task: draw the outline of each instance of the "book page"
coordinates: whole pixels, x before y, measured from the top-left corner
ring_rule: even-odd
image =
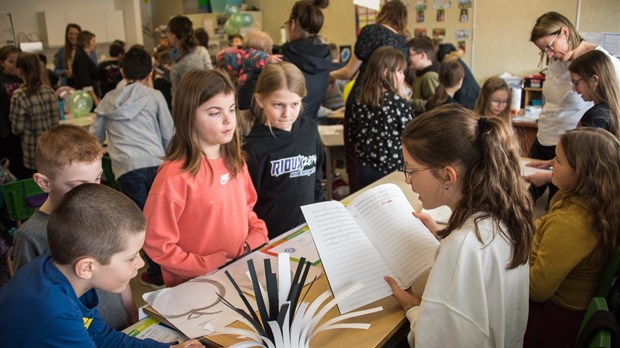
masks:
[[[549,169],[543,169],[532,167],[527,166],[528,163],[532,161],[536,161],[537,160],[521,159],[519,161],[522,176],[527,176],[540,172],[544,172],[549,173],[552,171]]]
[[[361,290],[350,296],[338,305],[340,312],[343,314],[375,301],[391,295],[391,289],[383,278],[386,274],[398,278],[389,268],[379,253],[366,235],[344,206],[340,203],[335,201],[327,201],[301,207],[312,234],[318,252],[334,296],[338,296],[354,285],[360,283],[364,286]]]
[[[413,208],[399,187],[394,184],[383,184],[363,193],[352,201],[347,208],[390,267],[398,276],[405,287],[409,287],[425,272],[432,267],[439,242],[420,220],[412,215]]]

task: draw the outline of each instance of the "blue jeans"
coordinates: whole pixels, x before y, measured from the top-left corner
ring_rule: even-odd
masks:
[[[143,210],[148,194],[158,170],[158,166],[138,169],[125,173],[116,180],[122,193],[123,193],[135,202],[141,210]],[[161,272],[160,266],[150,259],[146,253],[144,253],[145,259],[148,265],[147,273],[150,275],[154,275]]]

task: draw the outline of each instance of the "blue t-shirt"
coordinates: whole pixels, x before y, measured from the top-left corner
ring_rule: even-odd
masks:
[[[0,335],[3,346],[12,347],[167,347],[170,345],[150,340],[140,340],[109,328],[97,310],[98,298],[95,290],[91,289],[79,298],[67,279],[53,263],[50,255],[46,253],[21,268],[9,282],[0,289]]]

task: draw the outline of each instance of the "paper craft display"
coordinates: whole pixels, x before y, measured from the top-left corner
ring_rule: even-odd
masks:
[[[346,208],[340,202],[328,201],[302,206],[302,211],[309,226],[334,296],[338,297],[355,284],[363,284],[364,291],[352,295],[338,304],[340,313],[345,313],[393,294],[384,278],[387,274],[395,278],[401,288],[409,287],[432,266],[439,242],[420,220],[411,215],[414,210],[401,190],[395,184],[384,184],[364,192],[350,202]]]
[[[417,37],[427,36],[427,29],[425,28],[414,28],[414,36]]]
[[[551,169],[542,169],[528,166],[526,165],[532,161],[528,159],[520,159],[519,162],[521,170],[521,175],[524,176],[528,176],[537,173],[551,173]]]
[[[432,38],[434,39],[443,40],[446,34],[446,29],[444,28],[433,28],[432,31]]]
[[[469,29],[461,29],[455,31],[455,37],[457,40],[468,39],[469,39],[470,35]]]
[[[268,246],[267,246],[259,251],[276,258],[279,253],[289,253],[291,261],[298,262],[303,257],[314,266],[320,265],[320,259],[310,232],[308,226],[305,224],[294,229],[294,232],[290,233],[286,233],[272,240]]]
[[[312,339],[318,332],[334,329],[368,329],[371,324],[349,323],[339,323],[343,320],[380,311],[383,307],[378,307],[341,316],[331,319],[319,325],[319,322],[333,306],[347,297],[363,289],[361,285],[357,284],[319,309],[322,304],[329,298],[330,292],[326,291],[312,303],[304,302],[303,285],[308,276],[311,265],[303,259],[298,265],[293,278],[281,276],[291,274],[288,254],[279,254],[279,265],[277,274],[272,271],[271,259],[265,259],[263,267],[266,271],[264,282],[268,287],[262,287],[253,260],[249,260],[247,264],[253,284],[259,314],[250,306],[247,298],[239,288],[235,278],[230,273],[226,274],[245,306],[236,306],[230,300],[232,296],[222,297],[222,301],[237,314],[236,319],[246,325],[248,329],[243,329],[224,327],[218,327],[212,324],[207,324],[206,328],[219,334],[227,334],[236,335],[241,339],[251,339],[230,346],[234,348],[240,347],[301,348],[309,347]]]

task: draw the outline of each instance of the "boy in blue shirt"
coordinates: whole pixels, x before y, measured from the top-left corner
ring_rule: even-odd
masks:
[[[139,208],[121,193],[103,185],[86,183],[78,186],[67,193],[62,201],[54,210],[48,222],[48,238],[50,254],[44,254],[23,267],[0,291],[0,335],[3,345],[10,347],[166,347],[170,345],[148,339],[140,340],[109,328],[97,310],[98,298],[95,289],[119,293],[129,286],[129,282],[144,264],[139,254],[145,237],[146,222]],[[194,339],[172,347],[203,346]]]

